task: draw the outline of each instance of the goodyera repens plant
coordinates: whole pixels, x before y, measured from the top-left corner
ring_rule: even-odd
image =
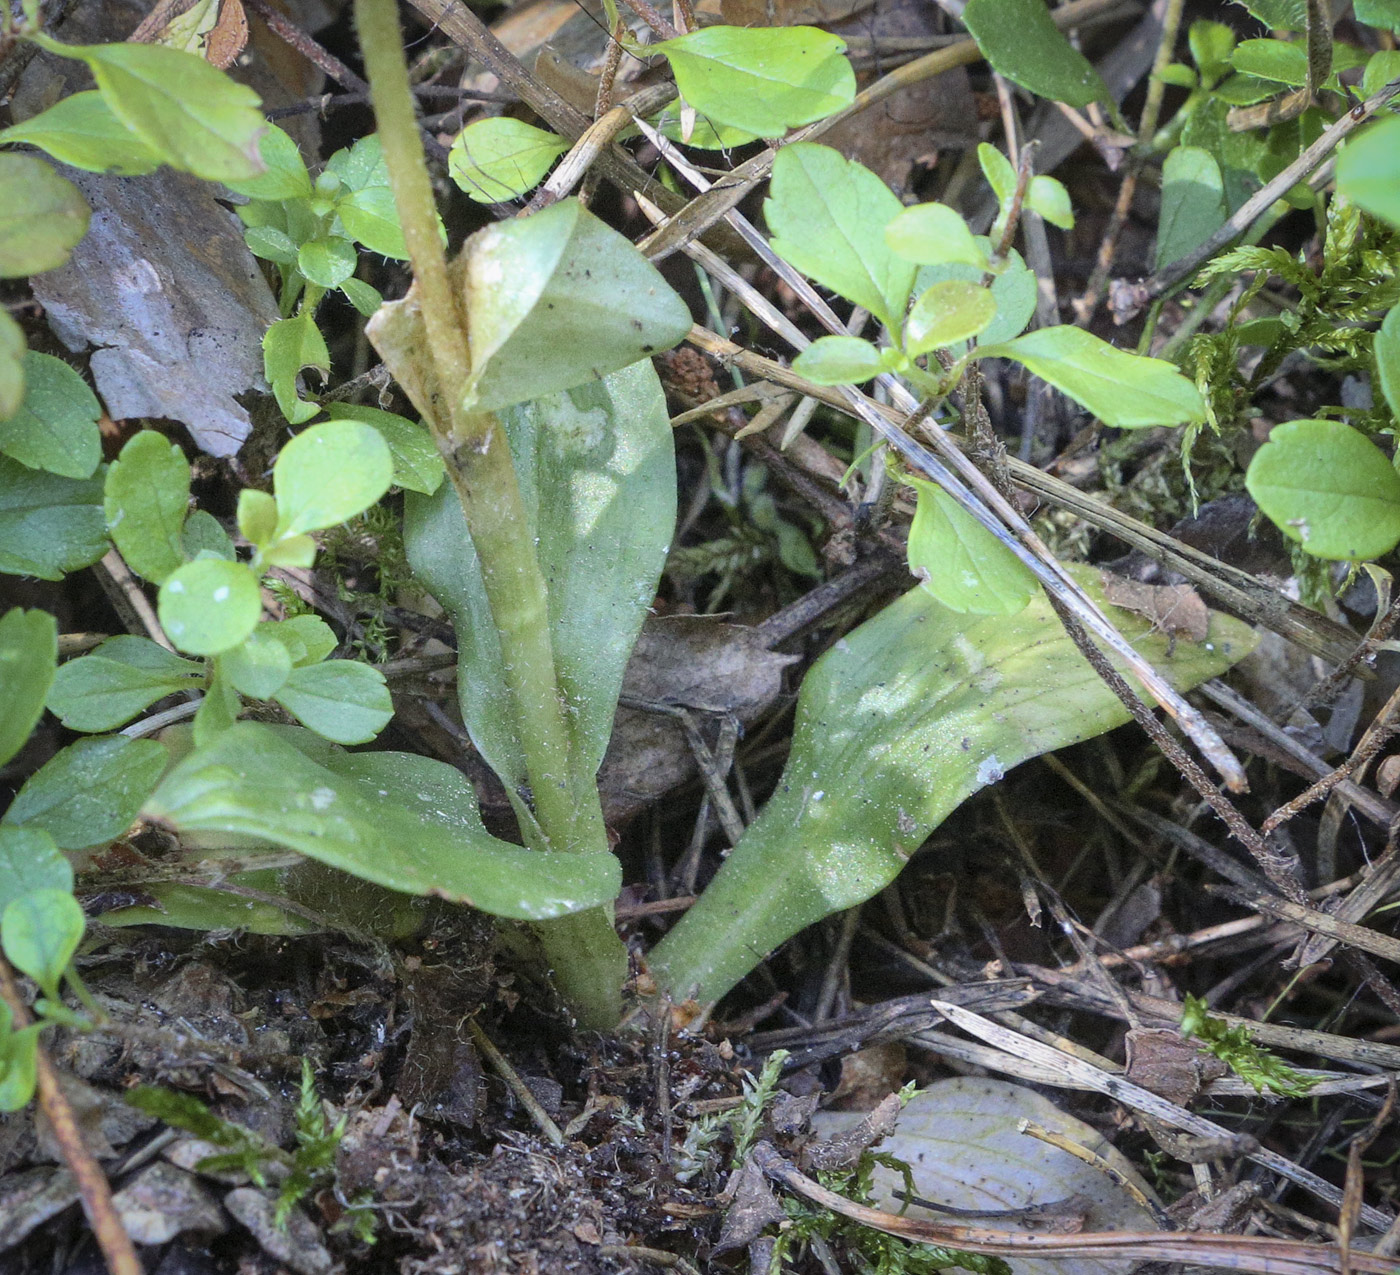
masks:
[[[187,863],[182,882],[145,882],[158,907],[107,913],[105,920],[280,930],[361,922],[347,903],[346,873],[382,890],[381,930],[415,925],[414,901],[431,896],[530,924],[562,996],[588,1027],[618,1024],[629,967],[610,912],[621,883],[596,788],[627,662],[660,578],[676,517],[676,468],[665,400],[650,358],[692,334],[689,309],[636,247],[570,197],[477,232],[449,262],[418,131],[394,3],[356,0],[355,11],[378,129],[311,174],[290,138],[264,121],[254,95],[191,53],[160,45],[66,45],[43,32],[35,3],[9,33],[89,66],[97,85],[0,134],[78,168],[140,176],[168,164],[233,191],[251,250],[278,268],[281,314],[264,339],[266,377],[295,436],[280,449],[269,487],[242,491],[232,529],[191,503],[191,468],[181,449],[146,429],[102,465],[96,396],[66,362],[27,350],[18,325],[0,311],[0,569],[57,579],[113,551],[156,591],[160,641],[127,635],[62,655],[53,617],[16,608],[0,619],[0,761],[14,757],[46,707],[83,736],[31,775],[0,822],[0,937],[10,961],[40,985],[36,1027],[0,1026],[0,1108],[21,1106],[32,1092],[36,1035],[46,1023],[85,1021],[62,1000],[63,983],[87,1000],[71,962],[84,933],[72,868],[144,819],[174,833]],[[912,444],[890,476],[916,491],[908,592],[838,642],[802,680],[791,754],[779,786],[694,907],[645,957],[648,991],[712,1003],[795,931],[880,891],[953,807],[1024,759],[1116,726],[1129,714],[1071,643],[1040,587],[1044,568],[945,476],[919,470]],[[765,211],[774,262],[810,293],[809,279],[874,317],[872,335],[793,336],[806,384],[842,388],[878,379],[894,403],[922,401],[930,421],[951,415],[970,370],[989,359],[1014,360],[1113,427],[1210,426],[1219,406],[1169,362],[1127,353],[1074,326],[1028,328],[1036,281],[1011,243],[1027,210],[1066,227],[1072,215],[1064,188],[983,145],[978,156],[999,210],[987,237],[939,202],[906,207],[871,171],[818,143],[797,140],[776,150]],[[382,674],[338,653],[337,634],[315,614],[263,617],[267,573],[312,565],[320,534],[372,509],[392,486],[402,493],[404,545],[415,582],[440,601],[456,628],[461,717],[515,806],[523,847],[486,832],[472,787],[455,767],[409,753],[366,750],[394,711]],[[648,123],[655,136],[718,149],[829,118],[854,103],[855,81],[839,39],[810,28],[746,30],[722,26],[682,33],[648,49],[668,59],[682,99]],[[59,266],[86,231],[88,208],[77,188],[31,153],[0,152],[0,274],[24,276]],[[337,290],[369,318],[365,332],[422,419],[313,398],[298,376],[330,366],[316,308]],[[569,142],[504,118],[468,127],[451,150],[450,173],[472,197],[499,202],[538,184]],[[1181,689],[1221,672],[1253,645],[1246,625],[1215,615],[1205,642],[1168,641],[1134,616],[1108,609],[1115,625]],[[984,52],[1023,88],[1081,105],[1101,95],[1048,20],[1039,59],[1021,64],[987,32]],[[411,263],[411,292],[388,304],[355,277],[361,249]],[[1393,371],[1393,310],[1378,347]],[[977,37],[986,0],[971,0],[967,22]],[[1073,587],[1104,605],[1088,572]]]

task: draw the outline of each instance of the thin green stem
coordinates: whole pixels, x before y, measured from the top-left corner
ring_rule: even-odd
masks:
[[[570,745],[550,634],[547,591],[504,430],[494,415],[469,413],[463,405],[471,367],[468,328],[451,283],[417,124],[395,0],[355,0],[355,14],[384,156],[413,270],[433,368],[447,420],[429,420],[463,511],[481,566],[486,596],[497,629],[535,814],[549,849],[607,852],[608,844],[595,783],[571,782]],[[621,1014],[620,988],[626,957],[604,908],[536,927],[566,999],[588,1026],[614,1026]]]

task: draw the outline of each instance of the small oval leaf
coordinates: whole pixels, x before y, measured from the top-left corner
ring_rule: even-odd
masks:
[[[240,644],[257,624],[261,609],[261,595],[257,578],[248,567],[240,563],[204,558],[182,566],[166,579],[159,592],[158,613],[161,624],[172,643],[179,649],[193,655],[214,655]]]

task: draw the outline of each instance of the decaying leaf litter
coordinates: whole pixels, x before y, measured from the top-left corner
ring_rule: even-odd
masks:
[[[456,907],[345,887],[333,853],[295,864],[273,894],[241,882],[236,855],[181,855],[169,829],[200,830],[201,769],[161,789],[164,807],[77,875],[91,923],[78,964],[106,1027],[46,1038],[83,1137],[114,1187],[117,1215],[157,1269],[684,1269],[910,1270],[1048,1260],[1126,1269],[1143,1258],[1264,1269],[1381,1269],[1390,1246],[1396,944],[1382,910],[1391,888],[1390,578],[1361,575],[1330,601],[1231,483],[1204,432],[1189,463],[1207,504],[1193,511],[1174,431],[1084,433],[1085,416],[1041,383],[987,370],[958,402],[995,496],[1065,560],[1095,563],[1074,586],[1130,612],[1161,668],[1224,643],[1218,673],[1263,638],[1226,681],[1206,684],[1199,726],[1247,761],[1250,793],[1214,800],[1237,840],[1134,728],[1017,763],[1128,718],[1118,707],[1077,734],[1062,723],[1074,685],[1102,695],[1099,677],[1061,638],[1036,693],[999,702],[1005,740],[944,791],[931,776],[958,771],[956,732],[935,769],[886,748],[850,755],[816,708],[792,724],[798,679],[828,651],[806,694],[832,702],[887,690],[854,627],[909,586],[903,555],[914,499],[861,450],[903,420],[913,402],[815,385],[768,361],[782,349],[749,316],[770,313],[795,350],[844,317],[719,216],[758,186],[722,181],[688,205],[644,170],[663,154],[684,177],[683,155],[657,134],[650,145],[598,153],[593,208],[634,240],[648,234],[648,206],[679,216],[644,240],[711,331],[660,360],[682,483],[669,568],[629,665],[600,787],[626,881],[615,917],[639,959],[758,817],[793,857],[777,860],[794,937],[714,1010],[681,1004],[614,1037],[574,1032],[512,931]],[[816,24],[842,34],[863,81],[865,116],[807,126],[904,195],[942,198],[984,231],[1000,210],[976,178],[975,145],[989,140],[1065,181],[1079,218],[1063,235],[1022,214],[1040,328],[1073,319],[1127,346],[1099,310],[1111,279],[1149,281],[1111,294],[1119,315],[1158,296],[1193,235],[1151,249],[1159,196],[1128,150],[1159,121],[1163,98],[1146,81],[1167,24],[1223,19],[1250,36],[1288,15],[1080,3],[1058,14],[1099,68],[993,59],[994,77],[956,22],[912,6],[775,5],[721,15],[732,23]],[[157,176],[81,179],[111,243],[11,294],[31,348],[85,365],[102,401],[109,459],[151,418],[186,450],[200,507],[229,521],[236,487],[255,485],[285,437],[256,349],[277,302],[211,186]],[[469,596],[446,617],[411,579],[397,520],[371,514],[331,533],[318,566],[276,568],[272,618],[311,604],[344,646],[380,659],[395,696],[388,746],[450,763],[476,784],[486,831],[509,837],[518,807],[463,731],[451,675]],[[425,129],[437,155],[482,109],[541,119],[570,139],[647,72],[608,53],[596,17],[557,5],[520,6],[494,21],[423,0],[414,48]],[[220,40],[249,40],[245,73],[312,163],[369,131],[345,15],[308,5],[289,15],[225,1]],[[42,1115],[5,1122],[8,1258],[20,1270],[92,1260],[61,1135]],[[15,602],[54,611],[69,655],[110,634],[151,632],[152,602],[116,555],[56,586],[8,576]],[[323,317],[333,400],[403,410],[347,305]],[[1266,374],[1250,443],[1344,395],[1344,370],[1285,360]],[[1239,232],[1267,211],[1273,243],[1318,257],[1316,227],[1272,207],[1314,164],[1252,204],[1229,193],[1243,160],[1194,211],[1200,240],[1238,203]],[[10,53],[0,67],[16,124],[59,96],[76,63]],[[67,43],[126,39],[147,14],[78,3],[53,30]],[[224,736],[231,757],[246,738],[265,766],[254,787],[340,772],[272,749],[253,723]],[[938,1207],[897,1216],[911,1184],[887,1161],[875,1213],[850,1205],[874,1146],[914,1167],[913,1194]],[[1031,661],[1061,621],[1045,605],[1033,618],[985,621]],[[1224,317],[1169,295],[1153,322],[1169,344]],[[936,720],[953,715],[936,658],[897,691]],[[823,852],[845,871],[864,852],[872,877],[847,911],[824,884]],[[67,740],[52,717],[5,773],[15,787]],[[850,810],[878,791],[889,816],[876,853]],[[790,752],[821,767],[844,787],[793,792]],[[752,964],[705,948],[702,974],[720,991]],[[744,949],[744,900],[718,894],[706,906]],[[384,257],[363,268],[384,296],[401,296],[408,276]],[[441,203],[454,242],[486,216],[454,196]],[[997,13],[981,0],[966,25],[995,48]],[[904,600],[904,624],[938,626],[918,592]],[[234,877],[221,922],[212,922],[207,887]],[[346,851],[393,857],[393,828]],[[745,176],[765,176],[772,153],[738,151]],[[939,1247],[912,1247],[841,1219],[856,1218]],[[937,1139],[978,1148],[958,1172]],[[925,1087],[899,1122],[890,1093]],[[941,1112],[931,1141],[917,1131],[922,1109]],[[1171,1233],[1117,1243],[1100,1230]],[[9,569],[57,575],[57,560]],[[675,943],[669,961],[702,969]]]

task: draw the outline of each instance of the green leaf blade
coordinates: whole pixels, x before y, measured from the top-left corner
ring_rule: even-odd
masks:
[[[258,579],[244,564],[214,559],[203,559],[186,564],[175,571],[162,584],[158,599],[158,616],[167,636],[178,649],[192,655],[217,655],[241,643],[257,624],[262,605]]]
[[[931,285],[917,299],[905,323],[904,342],[906,352],[913,357],[977,336],[990,326],[997,314],[997,304],[992,290],[975,283],[950,280]]]
[[[505,115],[475,122],[463,130],[453,142],[448,155],[448,170],[453,180],[470,199],[480,203],[501,203],[520,197],[538,185],[558,157],[568,149],[569,141],[553,133]]]
[[[85,171],[113,173],[122,176],[139,176],[154,172],[162,162],[161,155],[117,118],[98,91],[88,90],[64,97],[46,110],[0,132],[0,143],[25,143],[39,148],[60,162]]]
[[[1400,541],[1400,476],[1377,446],[1358,431],[1339,421],[1304,419],[1276,425],[1264,446],[1254,455],[1246,475],[1246,487],[1263,511],[1289,539],[1299,542],[1307,553],[1326,559],[1361,561],[1384,555]]]
[[[287,538],[336,526],[359,514],[381,499],[393,480],[393,458],[381,432],[359,420],[341,419],[312,426],[283,446],[272,471],[279,516],[276,537]]]
[[[92,211],[74,184],[56,174],[48,164],[30,155],[0,153],[0,278],[28,276],[57,268],[67,261],[73,248],[86,233]]]
[[[969,0],[961,17],[993,69],[1029,92],[1082,109],[1095,102],[1108,104],[1112,100],[1107,87],[1095,69],[1055,25],[1043,0]]]
[[[1346,145],[1337,161],[1337,185],[1340,192],[1364,210],[1384,219],[1394,226],[1400,227],[1400,118],[1391,118],[1373,125]]]
[[[652,47],[669,59],[683,99],[708,120],[762,137],[781,137],[787,130],[822,119],[844,108],[855,98],[855,74],[844,55],[845,42],[838,37],[813,27],[747,28],[723,25],[703,28]]]
[[[85,480],[71,479],[30,469],[6,457],[0,456],[0,572],[35,576],[47,580],[60,580],[64,574],[92,564],[105,554],[108,544],[103,505],[103,479],[100,474]]]
[[[332,660],[291,670],[273,697],[305,726],[325,738],[346,745],[363,744],[373,740],[393,716],[393,703],[383,675],[371,666],[351,660]]]
[[[14,967],[33,978],[51,998],[58,999],[60,981],[85,932],[85,919],[81,907],[69,891],[47,888],[32,891],[10,902],[0,918],[0,935],[6,956]]]
[[[1206,408],[1198,390],[1175,366],[1162,360],[1139,356],[1119,350],[1084,330],[1067,325],[1037,330],[1000,345],[980,348],[981,357],[1011,357],[1088,409],[1107,425],[1125,429],[1204,422]]]
[[[57,623],[53,616],[43,611],[14,607],[0,617],[0,765],[4,765],[23,747],[42,713],[45,700],[54,677],[57,658]]]
[[[47,697],[47,707],[70,729],[92,734],[117,729],[158,700],[171,694],[198,689],[204,673],[203,664],[185,660],[148,639],[125,635],[109,638],[89,654],[68,661],[58,669]]]
[[[170,773],[147,803],[144,813],[183,833],[225,833],[268,840],[393,890],[465,902],[496,915],[529,921],[553,917],[610,902],[620,885],[620,869],[613,855],[529,851],[500,841],[464,822],[453,828],[391,797],[377,799],[377,789],[316,764],[266,727],[244,721],[221,733],[211,745],[196,750]],[[469,783],[461,775],[441,779],[453,797],[452,809],[476,809]]]
[[[923,581],[923,588],[947,608],[961,614],[1013,616],[1025,609],[1037,592],[1037,583],[1029,568],[935,484],[914,479],[918,501],[909,534],[907,554],[911,572]]]
[[[871,343],[860,338],[848,336],[823,336],[799,353],[793,362],[793,370],[809,380],[821,385],[861,384],[886,370],[880,351]]]
[[[24,357],[25,396],[16,413],[0,424],[0,451],[27,466],[75,479],[89,479],[102,459],[101,438],[97,422],[101,414],[100,404],[81,376],[63,360],[29,350]]]
[[[915,264],[896,255],[885,242],[885,228],[903,209],[898,199],[875,173],[830,148],[811,143],[794,143],[782,148],[774,161],[770,192],[764,206],[775,249],[785,260],[822,285],[874,313],[889,329],[899,328],[915,277]]]
[[[182,534],[188,511],[191,470],[182,450],[154,430],[143,430],[132,437],[109,469],[104,487],[104,513],[110,534],[131,570],[153,583],[161,584],[185,562]]]

